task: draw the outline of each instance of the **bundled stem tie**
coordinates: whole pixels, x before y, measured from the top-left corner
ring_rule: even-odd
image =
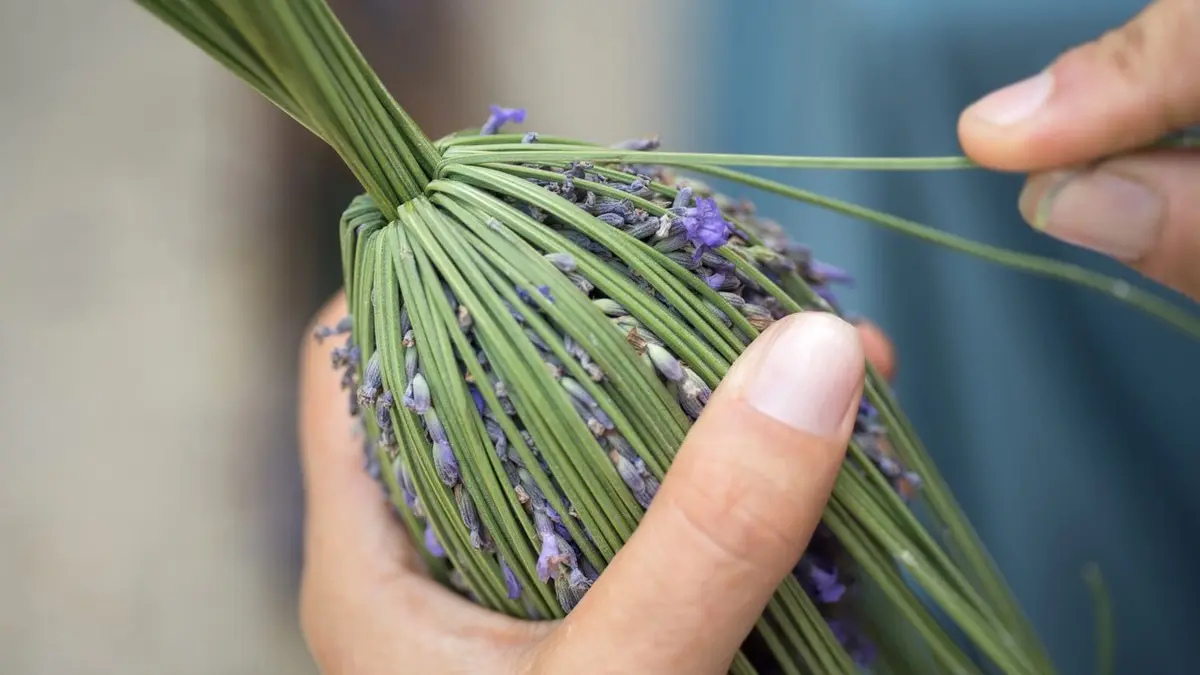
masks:
[[[731,181],[866,220],[1012,268],[1091,287],[1200,337],[1200,318],[1146,291],[1078,267],[975,243],[899,218],[733,170],[751,166],[852,170],[952,170],[972,167],[966,158],[856,159],[659,152],[657,139],[638,139],[610,147],[553,136],[503,133],[504,126],[525,121],[525,111],[495,106],[482,126],[432,142],[388,94],[323,0],[137,0],[335,149],[366,191],[346,208],[338,230],[350,317],[317,331],[317,338],[345,340],[332,350],[332,366],[342,371],[348,407],[362,425],[364,466],[376,479],[438,580],[492,610],[533,620],[561,618],[571,611],[634,532],[690,428],[737,356],[770,324],[801,310],[841,313],[835,289],[852,278],[786,238],[783,227],[681,172]],[[848,455],[820,527],[791,575],[779,587],[732,666],[734,674],[879,672],[1053,674],[1048,656],[936,469],[885,381],[870,367]]]

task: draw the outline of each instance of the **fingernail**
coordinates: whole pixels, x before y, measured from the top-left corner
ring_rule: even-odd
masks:
[[[1058,239],[1108,255],[1123,261],[1134,261],[1148,254],[1156,241],[1165,209],[1164,202],[1153,190],[1128,178],[1102,170],[1072,173],[1060,172],[1035,176],[1026,184],[1019,201],[1021,213],[1031,225]]]
[[[793,316],[782,326],[783,332],[768,345],[768,349],[746,390],[748,403],[760,412],[796,429],[824,437],[838,435],[864,373],[864,355],[856,329],[832,314],[809,312]]]
[[[988,123],[1001,126],[1012,125],[1027,119],[1040,109],[1049,97],[1054,87],[1053,75],[1046,71],[1037,75],[989,94],[969,107],[967,112]]]

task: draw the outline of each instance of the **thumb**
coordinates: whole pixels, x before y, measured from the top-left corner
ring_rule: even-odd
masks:
[[[1045,72],[989,95],[965,110],[959,121],[960,142],[968,155],[981,164],[999,170],[1030,172],[1081,163],[1145,146],[1200,121],[1200,0],[1157,0],[1122,27],[1062,55]]]
[[[547,656],[565,672],[582,669],[588,672],[724,673],[776,588],[798,561],[820,519],[839,470],[853,426],[864,380],[864,351],[856,329],[831,314],[811,312],[793,315],[772,325],[737,362],[690,433],[638,529],[554,637]]]

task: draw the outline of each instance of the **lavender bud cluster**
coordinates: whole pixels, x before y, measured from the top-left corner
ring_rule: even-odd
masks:
[[[551,585],[562,610],[571,612],[599,576],[571,531],[592,537],[540,452],[477,334],[472,312],[445,286],[444,296],[485,377],[474,378],[463,363],[457,373],[426,373],[407,309],[400,316],[405,387],[399,394],[384,390],[379,351],[367,356],[365,364],[351,336],[333,351],[333,365],[342,370],[353,415],[372,409],[386,456],[395,458],[392,469],[407,509],[425,525],[424,544],[430,555],[447,557],[408,469],[399,458],[393,416],[399,405],[411,412],[423,428],[437,479],[451,492],[472,550],[493,556],[510,600],[529,599],[511,560],[501,555],[479,512],[490,507],[473,497],[438,411],[434,384],[452,377],[464,380],[491,447],[536,537],[537,561],[526,577]],[[840,311],[832,287],[854,281],[844,271],[815,259],[806,248],[790,244],[778,223],[759,217],[751,203],[729,200],[698,181],[681,179],[663,167],[631,165],[599,169],[586,161],[564,166],[528,165],[557,175],[527,179],[612,228],[650,247],[718,293],[722,306],[706,301],[703,308],[747,343],[754,337],[737,327],[747,325],[760,332],[789,312],[778,300],[725,255],[731,251],[775,284],[795,275],[817,294],[816,309]],[[505,304],[575,413],[591,434],[636,503],[648,509],[659,488],[659,481],[614,421],[614,414],[593,393],[608,377],[587,347],[566,334],[545,334],[550,321],[529,322],[542,305],[558,302],[548,286],[510,289],[519,302]],[[601,293],[570,252],[546,251],[542,258],[596,308],[665,386],[688,419],[698,420],[713,393],[703,378],[617,300]],[[861,662],[868,662],[872,649],[858,629],[836,609],[855,589],[854,571],[835,537],[821,526],[793,573],[847,649]],[[682,321],[682,317],[661,292],[601,243],[529,203],[502,196],[510,204],[608,266]],[[874,467],[903,495],[920,486],[919,477],[902,467],[890,449],[877,411],[864,401],[860,409],[853,436]],[[496,133],[504,123],[524,120],[524,110],[493,107],[480,135]],[[318,340],[352,332],[353,322],[347,318],[334,327],[317,329]],[[657,148],[658,139],[637,139],[616,146],[637,151]],[[367,470],[380,479],[378,456],[367,442]],[[506,429],[515,429],[528,453],[515,452]],[[534,474],[541,475],[554,494],[546,495]],[[538,135],[530,133],[521,143],[538,144]],[[495,405],[489,405],[483,391],[494,394]],[[564,504],[566,513],[557,512],[550,503]],[[608,195],[587,187],[603,185]],[[488,225],[502,231],[499,221]]]

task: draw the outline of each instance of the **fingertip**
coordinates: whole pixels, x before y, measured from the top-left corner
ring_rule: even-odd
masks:
[[[878,326],[866,319],[860,319],[854,324],[858,330],[866,358],[884,378],[890,380],[894,378],[897,366],[894,347],[891,341]]]

